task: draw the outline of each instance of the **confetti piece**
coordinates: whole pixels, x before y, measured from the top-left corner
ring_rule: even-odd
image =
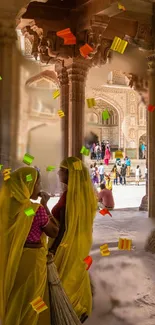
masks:
[[[151,105],[148,106],[148,111],[153,112],[155,110],[155,106]]]
[[[64,39],[64,45],[72,45],[76,44],[76,38],[71,31],[70,28],[69,28],[62,30],[56,33],[57,35],[58,36]]]
[[[123,250],[131,250],[132,240],[124,238],[119,238],[118,247],[118,249]]]
[[[89,44],[86,43],[84,46],[80,47],[79,51],[80,49],[80,53],[85,59],[88,55],[89,54],[94,51],[92,50],[94,49],[90,46],[89,45]]]
[[[91,256],[87,256],[84,260],[84,261],[87,265],[86,271],[87,270],[89,270],[90,266],[91,266],[93,261]]]
[[[100,246],[100,252],[102,256],[109,256],[110,254],[109,247],[108,249],[108,244],[103,244],[105,245]]]
[[[92,108],[92,107],[96,106],[96,102],[94,98],[88,98],[87,101],[88,108]]]
[[[73,165],[74,169],[77,170],[82,170],[82,162],[80,161],[76,161],[78,162],[74,162]]]
[[[28,217],[36,215],[35,214],[35,213],[33,209],[34,208],[29,207],[31,208],[29,208],[23,211],[25,212],[25,213]]]
[[[81,153],[86,156],[89,156],[90,150],[88,149],[84,146],[83,146],[80,152]]]
[[[118,3],[118,9],[125,11],[126,10],[124,6],[120,3]]]
[[[65,115],[63,111],[62,110],[58,110],[58,113],[59,117],[64,117]]]
[[[108,209],[106,208],[103,209],[98,212],[103,215],[109,214],[112,218],[112,216]]]
[[[2,80],[2,77],[0,75],[0,80]]]
[[[76,37],[72,34],[71,36],[64,38],[64,45],[75,45],[76,43]]]
[[[52,171],[56,169],[56,167],[54,166],[48,166],[46,169],[46,171]]]
[[[4,165],[0,164],[0,170],[2,170],[3,166]]]
[[[24,155],[23,161],[25,164],[30,165],[34,159],[34,157],[27,153]]]
[[[115,159],[119,159],[118,158],[120,159],[123,158],[123,154],[122,151],[116,151],[115,154]]]
[[[109,119],[110,116],[107,110],[104,110],[102,113],[102,119],[105,120]]]
[[[10,179],[11,168],[7,169],[4,169],[2,173],[3,173],[4,181],[8,180],[9,179]]]
[[[31,179],[33,179],[31,174],[27,175],[26,176],[26,181],[29,182],[33,180]]]
[[[53,99],[55,99],[59,97],[60,96],[60,92],[58,88],[57,91],[56,89],[53,93]]]
[[[124,40],[120,39],[122,38],[116,37],[115,37],[112,44],[110,49],[114,51],[118,51],[116,52],[123,54],[128,44],[128,42]]]
[[[33,300],[30,304],[32,307],[37,313],[38,314],[47,309],[48,309],[47,305],[45,303],[42,299],[41,297],[37,297],[37,298]]]

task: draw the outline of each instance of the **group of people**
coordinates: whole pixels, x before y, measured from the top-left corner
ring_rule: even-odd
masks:
[[[107,166],[109,163],[109,161],[111,157],[110,146],[109,141],[103,141],[100,143],[95,143],[91,146],[90,150],[91,154],[91,158],[92,160],[94,159],[98,161],[102,159],[103,160],[104,158],[104,162]]]
[[[60,163],[60,169],[58,173],[61,183],[65,184],[65,190],[56,205],[50,212],[46,204],[51,196],[41,190],[41,176],[39,170],[33,167],[22,167],[12,172],[9,179],[3,182],[0,192],[0,256],[1,260],[0,273],[0,325],[58,325],[58,323],[51,323],[51,316],[56,311],[52,307],[53,298],[48,288],[49,284],[54,287],[56,283],[50,283],[47,273],[47,255],[52,254],[63,289],[70,302],[71,306],[69,316],[71,320],[71,308],[72,308],[77,318],[77,322],[69,321],[70,325],[82,323],[88,318],[92,310],[92,291],[89,274],[86,263],[84,261],[89,255],[92,244],[92,239],[93,223],[97,208],[97,198],[87,169],[81,160],[75,157],[69,157]],[[38,298],[46,304],[48,308],[40,313],[37,313],[32,307],[31,302]],[[61,321],[59,324],[65,323],[65,309],[60,316]],[[40,204],[34,202],[38,197],[42,198]],[[27,181],[27,175],[31,175],[31,181]],[[61,300],[60,295],[57,299]]]
[[[130,159],[127,155],[122,163],[121,161],[122,160],[118,158],[111,171],[109,174],[105,173],[105,169],[103,163],[101,162],[99,166],[98,166],[96,162],[95,163],[90,165],[90,176],[94,185],[97,185],[103,183],[107,184],[107,180],[110,185],[106,185],[107,189],[112,189],[112,181],[113,179],[113,184],[116,185],[120,184],[122,185],[126,185],[126,177],[130,177],[131,171],[131,161]],[[142,175],[141,170],[139,165],[138,164],[135,170],[135,181],[138,186]]]

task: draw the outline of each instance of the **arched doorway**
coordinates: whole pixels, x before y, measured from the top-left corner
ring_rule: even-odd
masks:
[[[109,141],[111,145],[111,147],[116,148],[120,147],[119,125],[119,117],[118,113],[114,107],[110,107],[109,109],[108,107],[109,116],[110,116],[108,120],[103,120],[102,115],[104,109],[96,109],[95,111],[89,112],[88,112],[86,116],[87,130],[90,131],[94,132],[98,137],[100,142],[104,140],[105,141]]]

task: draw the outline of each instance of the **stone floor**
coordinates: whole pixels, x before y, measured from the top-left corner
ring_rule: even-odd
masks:
[[[113,190],[114,194],[116,210],[112,211],[112,218],[108,216],[103,216],[97,213],[94,224],[93,239],[93,246],[90,254],[93,258],[93,263],[90,271],[95,287],[93,315],[86,321],[85,325],[155,325],[155,256],[144,251],[144,243],[153,225],[152,220],[148,219],[146,212],[139,212],[137,207],[139,206],[141,199],[145,192],[145,186],[115,186]],[[133,247],[131,251],[121,251],[117,249],[118,239],[120,237],[129,238],[133,240]],[[100,256],[99,246],[105,243],[107,243],[111,252],[110,256],[104,257]],[[52,198],[49,204],[50,208],[54,205],[57,199]]]

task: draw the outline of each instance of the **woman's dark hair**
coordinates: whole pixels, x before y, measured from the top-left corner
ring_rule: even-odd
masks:
[[[105,189],[105,184],[103,182],[100,186],[100,187],[102,190]]]
[[[139,168],[139,165],[137,165],[137,168]]]

